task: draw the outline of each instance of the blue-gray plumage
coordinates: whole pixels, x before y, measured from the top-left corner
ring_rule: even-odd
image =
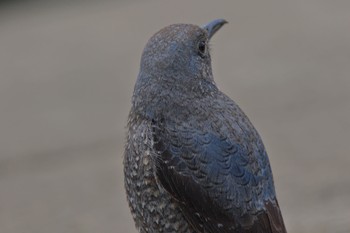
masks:
[[[128,200],[136,225],[140,232],[191,232],[218,233],[241,232],[282,233],[286,232],[276,197],[271,169],[266,151],[258,133],[241,109],[228,97],[217,88],[212,75],[208,41],[227,21],[218,19],[202,27],[184,24],[171,25],[158,32],[149,40],[142,55],[140,72],[135,87],[128,125],[129,129],[124,161],[125,184]]]

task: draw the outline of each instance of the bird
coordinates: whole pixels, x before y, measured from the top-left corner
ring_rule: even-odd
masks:
[[[209,43],[213,36],[227,21],[223,19],[216,19],[202,26],[191,24],[174,24],[161,29],[150,38],[142,53],[139,72],[134,88],[131,110],[128,117],[127,132],[124,156],[124,183],[128,202],[137,230],[142,233],[174,232],[185,233],[287,233],[276,195],[271,167],[268,156],[261,138],[249,119],[236,103],[219,89],[214,80],[212,70]]]

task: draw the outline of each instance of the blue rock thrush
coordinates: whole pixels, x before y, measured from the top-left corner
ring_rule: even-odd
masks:
[[[144,49],[141,60],[140,70],[134,90],[128,124],[128,133],[124,161],[125,186],[132,215],[140,232],[215,233],[285,233],[286,231],[276,197],[270,164],[262,140],[247,117],[234,101],[219,90],[213,79],[208,43],[211,38],[227,21],[218,18],[202,27],[188,24],[177,24],[166,27],[151,37]]]

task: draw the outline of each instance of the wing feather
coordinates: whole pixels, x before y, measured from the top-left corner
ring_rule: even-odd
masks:
[[[175,128],[164,122],[153,121],[154,147],[158,154],[156,174],[161,186],[177,200],[185,216],[197,231],[209,233],[230,232],[255,233],[259,232],[270,233],[286,233],[281,213],[275,195],[272,175],[265,149],[254,150],[230,138],[208,130],[199,130],[179,125]]]

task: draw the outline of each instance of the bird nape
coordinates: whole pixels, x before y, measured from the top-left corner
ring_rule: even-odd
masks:
[[[276,197],[273,179],[268,157],[262,141],[258,133],[247,117],[234,101],[219,90],[214,81],[211,66],[211,61],[208,45],[210,38],[227,22],[222,19],[217,19],[201,27],[189,24],[175,24],[164,28],[151,37],[143,51],[139,73],[135,86],[128,122],[128,134],[124,157],[125,186],[129,205],[137,228],[140,232],[215,233],[286,233],[280,209]]]

